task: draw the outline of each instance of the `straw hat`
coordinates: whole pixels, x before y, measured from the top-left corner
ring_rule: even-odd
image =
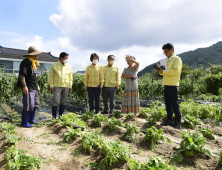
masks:
[[[34,46],[30,46],[28,49],[28,54],[27,54],[22,57],[29,57],[27,56],[37,55],[45,52],[40,51],[35,47]]]

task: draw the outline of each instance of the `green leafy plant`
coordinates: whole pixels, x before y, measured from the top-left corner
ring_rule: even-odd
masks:
[[[192,134],[191,135],[190,131],[185,131],[181,136],[183,140],[181,141],[180,146],[181,150],[179,151],[184,151],[187,156],[194,156],[197,152],[201,152],[203,154],[211,157],[212,155],[211,151],[209,149],[205,148],[205,145],[207,141],[206,139],[201,132],[197,131],[196,131]]]
[[[146,141],[151,141],[150,148],[153,152],[157,146],[156,143],[159,140],[167,141],[171,143],[172,142],[168,137],[164,136],[164,131],[163,133],[162,127],[160,130],[156,129],[157,128],[153,126],[149,129],[147,129],[145,138],[143,139]]]
[[[97,125],[101,127],[103,124],[103,123],[108,121],[108,118],[105,116],[101,114],[99,114],[95,115],[92,119],[91,124],[92,126]]]
[[[173,170],[173,168],[169,167],[167,163],[166,163],[160,158],[155,157],[151,157],[147,162],[148,163],[143,163],[137,160],[130,159],[128,160],[129,166],[130,169],[133,170]]]
[[[113,113],[112,117],[120,118],[123,117],[123,112],[117,111],[113,111]]]
[[[129,141],[132,142],[136,141],[138,139],[138,135],[140,132],[140,128],[135,124],[137,123],[127,123],[126,121],[125,126],[125,127],[127,131],[124,135],[124,138]]]
[[[30,169],[31,167],[33,170],[35,166],[38,169],[40,169],[42,164],[42,159],[38,157],[33,157],[29,154],[23,154],[27,151],[23,150],[19,150],[17,145],[13,145],[12,147],[8,147],[6,154],[4,158],[4,159],[8,161],[8,162],[5,167],[5,170],[9,170],[13,169],[17,170],[22,169]]]
[[[184,123],[187,123],[189,128],[194,129],[195,126],[203,123],[200,121],[200,119],[194,117],[188,114],[184,117]]]
[[[147,120],[149,124],[154,124],[163,117],[165,118],[166,116],[166,112],[164,107],[154,107],[151,111],[151,116],[146,119]]]
[[[126,119],[135,119],[135,117],[134,113],[128,113],[126,117]]]
[[[77,115],[75,114],[64,114],[59,118],[61,119],[52,119],[52,124],[58,123],[59,124],[62,126],[66,126],[70,124],[73,120],[77,118]]]
[[[162,116],[163,117],[165,113],[166,112],[164,107],[157,107],[159,108],[152,109],[151,114],[152,117],[158,120],[160,120]]]
[[[149,117],[145,120],[147,120],[149,124],[155,124],[157,121],[157,119],[152,117]]]
[[[71,125],[79,127],[86,127],[86,126],[85,122],[77,118],[77,114],[73,113],[69,113],[71,114],[64,114],[59,118],[61,119],[52,120],[52,124],[58,123],[59,124],[62,126],[65,126],[63,127],[70,125],[71,127]]]
[[[146,163],[142,163],[142,162],[135,159],[129,159],[128,161],[130,170],[146,170],[148,167]]]
[[[198,131],[202,133],[204,137],[212,139],[215,139],[214,133],[213,129],[205,128],[200,127],[200,129]]]
[[[60,120],[58,119],[54,119],[54,117],[51,121],[51,126],[57,123],[59,123]]]
[[[184,159],[180,152],[181,151],[176,151],[178,152],[175,152],[172,158],[171,162],[174,163],[182,163],[183,159]]]
[[[82,136],[82,132],[80,128],[76,129],[73,129],[72,125],[69,129],[69,132],[64,133],[63,136],[65,140],[65,141],[69,142],[70,141],[76,139],[76,137],[81,137]]]
[[[222,149],[220,152],[219,164],[222,165]]]
[[[116,129],[116,126],[122,126],[122,125],[121,121],[115,118],[116,117],[110,117],[112,118],[108,119],[108,128],[109,130],[113,130]]]
[[[104,144],[104,139],[97,133],[99,133],[99,129],[96,129],[95,132],[91,133],[85,133],[82,138],[82,142],[83,140],[82,145],[84,150],[87,151],[91,151],[92,149],[96,149],[95,148]]]
[[[86,113],[82,115],[82,120],[85,121],[86,121],[93,118],[95,116],[94,111],[89,111],[91,112],[87,111],[86,112]]]
[[[200,107],[200,105],[199,104],[194,102],[193,100],[189,99],[188,101],[184,102],[183,101],[180,105],[180,108],[182,116],[184,116],[188,114],[192,116],[199,117]]]
[[[84,164],[86,165],[86,166],[93,169],[98,169],[98,163],[96,162],[88,162]]]
[[[161,158],[156,157],[152,157],[148,160],[147,164],[149,168],[150,166],[150,170],[162,170],[160,169],[168,170],[172,170],[172,168],[168,167],[168,164],[164,162]]]
[[[17,79],[16,81],[17,77],[18,76],[14,76],[14,74],[7,73],[3,73],[1,67],[0,72],[0,104],[2,105],[6,103],[8,104],[6,105],[14,106],[17,101],[18,101],[22,94],[21,93],[21,89],[17,86],[16,85]]]
[[[20,150],[18,147],[18,145],[11,145],[13,146],[9,147],[6,146],[7,149],[6,154],[4,157],[5,160],[9,160],[15,158],[17,155],[27,152],[26,150]]]
[[[6,165],[5,168],[5,170],[18,169],[18,170],[21,169],[26,169],[30,168],[35,169],[32,167],[37,167],[35,168],[40,169],[42,164],[42,159],[38,157],[33,157],[29,154],[20,154],[22,155],[18,155],[14,158],[16,159],[10,159]]]
[[[63,126],[66,126],[73,122],[76,118],[77,120],[77,114],[71,113],[73,114],[64,114],[60,117],[61,118],[57,120],[60,121],[58,123]]]
[[[213,107],[209,105],[202,105],[200,108],[200,118],[203,119],[209,118],[214,119],[217,117],[216,113],[215,115],[217,107]]]
[[[158,100],[153,102],[152,103],[150,106],[151,109],[153,109],[163,106],[162,102]]]
[[[86,127],[86,123],[83,121],[77,118],[75,119],[74,119],[73,123],[72,121],[70,125],[80,127]]]
[[[17,134],[16,130],[16,126],[9,124],[11,123],[4,122],[0,124],[0,127],[2,131],[2,133],[7,134],[5,133],[13,134]]]
[[[6,133],[5,136],[6,140],[7,138],[7,143],[10,144],[14,144],[18,143],[18,138],[14,135],[9,134],[11,133]]]
[[[105,166],[110,166],[114,163],[120,161],[126,161],[131,158],[130,157],[129,148],[122,143],[122,141],[118,140],[116,141],[112,141],[108,143],[103,145],[101,149],[100,154],[103,154],[104,156],[104,157],[101,161],[99,165],[99,166],[101,169],[105,169],[107,167]]]
[[[150,115],[148,114],[151,114],[151,109],[149,108],[141,108],[141,112],[140,110],[139,116],[146,118]]]
[[[87,103],[87,92],[83,89],[85,88],[81,88],[84,86],[84,75],[80,75],[77,73],[73,73],[73,78],[72,89],[79,89],[77,90],[72,90],[70,94],[69,92],[69,96],[74,99],[76,99],[74,100],[78,103],[82,103],[83,99],[84,100],[86,105]]]

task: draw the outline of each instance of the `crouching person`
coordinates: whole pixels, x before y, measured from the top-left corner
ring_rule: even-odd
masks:
[[[21,126],[28,127],[34,127],[30,124],[40,124],[34,120],[36,111],[39,106],[38,89],[38,84],[37,67],[39,63],[37,59],[39,58],[39,54],[44,52],[39,51],[36,47],[32,46],[28,48],[28,54],[22,57],[28,57],[22,61],[20,65],[19,76],[18,80],[17,85],[18,86],[22,88],[23,100],[23,104],[22,119]]]
[[[57,111],[58,105],[59,107],[59,116],[63,116],[62,115],[65,109],[66,103],[68,96],[69,92],[71,92],[72,88],[72,77],[71,66],[67,64],[68,62],[68,54],[64,52],[63,51],[60,55],[59,60],[51,65],[48,76],[48,82],[50,87],[50,91],[54,93],[53,96],[52,109],[52,113],[53,119],[56,119]]]

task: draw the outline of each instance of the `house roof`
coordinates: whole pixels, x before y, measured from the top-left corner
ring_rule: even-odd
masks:
[[[22,59],[23,61],[24,57],[23,56],[27,54],[28,54],[28,50],[17,49],[4,47],[0,46],[0,57],[4,58],[17,59]],[[58,60],[59,58],[54,56],[49,52],[44,52],[46,53],[41,53],[39,56],[39,61],[43,61],[54,62]]]

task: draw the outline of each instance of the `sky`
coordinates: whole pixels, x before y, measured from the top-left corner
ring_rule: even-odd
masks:
[[[61,52],[67,52],[69,55],[69,63],[72,67],[72,71],[85,70],[87,66],[91,64],[90,59],[91,53],[96,53],[100,56],[99,64],[103,65],[107,64],[107,56],[111,54],[116,56],[116,60],[115,65],[119,67],[121,71],[127,66],[124,58],[126,54],[133,55],[140,64],[139,71],[147,66],[164,58],[162,46],[167,43],[172,43],[175,49],[175,53],[178,54],[196,49],[210,46],[222,40],[222,1],[220,0],[155,0],[71,0],[41,0],[37,1],[23,0],[1,0],[0,7],[0,45],[4,47],[23,49],[27,49],[31,45],[35,46],[42,51],[49,52],[58,57]]]

